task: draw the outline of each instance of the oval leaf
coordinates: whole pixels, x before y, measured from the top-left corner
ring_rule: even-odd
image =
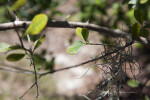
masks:
[[[12,10],[17,10],[22,7],[26,4],[26,0],[17,0],[12,6]]]
[[[87,42],[88,42],[88,40],[89,32],[87,28],[82,28],[78,27],[77,29],[76,27],[76,33],[79,37]]]
[[[9,49],[11,50],[22,49],[20,45],[13,45],[15,46],[10,46]]]
[[[143,28],[140,30],[140,36],[144,37],[148,37],[149,35],[149,31],[147,29]]]
[[[39,14],[37,15],[33,18],[32,22],[28,28],[27,29],[24,35],[25,36],[28,34],[36,35],[40,33],[45,27],[48,21],[48,19],[47,15],[43,14]]]
[[[88,40],[89,32],[87,28],[82,28],[82,35],[85,41],[88,42]]]
[[[24,54],[12,54],[8,55],[6,59],[9,61],[17,61],[21,59],[26,55]]]
[[[44,42],[45,38],[46,35],[44,34],[41,38],[34,42],[35,48],[34,46],[34,50],[37,48]]]
[[[148,2],[148,0],[140,0],[140,4],[144,4]]]
[[[134,39],[139,36],[140,32],[140,24],[136,23],[131,27],[132,39]]]
[[[136,80],[131,80],[133,79],[127,81],[128,86],[132,87],[133,88],[139,87],[140,83]]]
[[[74,44],[67,49],[67,53],[71,55],[73,55],[77,53],[84,44],[82,41],[76,41]]]
[[[76,27],[76,34],[82,39],[83,39],[82,32],[82,28],[78,27],[77,29]]]
[[[6,43],[0,43],[0,52],[5,52],[10,50],[11,45]]]
[[[134,16],[137,21],[141,24],[143,24],[143,14],[141,10],[137,9],[135,9],[134,12]]]

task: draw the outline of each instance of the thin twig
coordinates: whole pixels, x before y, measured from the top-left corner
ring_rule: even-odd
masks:
[[[4,67],[0,67],[0,71],[1,70],[7,71],[20,73],[27,74],[34,74],[34,72],[30,70],[20,68],[16,66],[9,65],[4,63],[0,63],[1,66],[5,66]],[[43,73],[44,72],[37,72],[37,75],[39,75]],[[7,67],[9,68],[6,68]],[[10,70],[10,68],[11,68],[11,69]]]
[[[38,98],[39,94],[38,86],[37,77],[36,67],[34,63],[35,62],[32,62],[33,64],[35,77],[35,82],[37,91],[37,95],[36,98]]]
[[[23,98],[33,87],[35,84],[36,86],[36,82],[23,94],[20,98],[19,96],[19,100]]]
[[[113,37],[120,37],[128,39],[129,37],[131,40],[131,34],[126,32],[124,32],[120,30],[113,30],[109,28],[101,26],[100,26],[93,24],[79,22],[63,21],[49,20],[47,26],[45,27],[61,28],[71,28],[84,27],[88,28],[90,30],[97,31],[95,32],[100,32],[102,34],[106,35],[106,34]],[[4,31],[12,29],[21,28],[25,28],[31,24],[31,21],[15,21],[15,27],[13,22],[4,23],[0,24],[0,31]],[[136,39],[137,41],[147,45],[149,45],[149,43],[150,43],[148,39],[141,37],[140,37]]]
[[[8,71],[12,72],[21,73],[30,74],[34,74],[34,72],[29,70],[20,69],[16,70],[17,69],[11,69],[0,67],[0,70]]]
[[[121,50],[122,51],[127,47],[133,44],[135,42],[131,41],[130,43],[126,44],[126,45],[119,48],[106,54],[94,59],[89,60],[76,65],[71,66],[59,69],[50,71],[45,73],[43,73],[39,76],[41,77],[48,74],[61,71],[64,70],[65,70],[77,67],[84,65],[91,62],[96,61],[110,55],[116,53]]]
[[[131,35],[125,32],[112,30],[106,27],[99,26],[94,24],[90,24],[79,22],[64,21],[60,21],[50,20],[49,21],[47,25],[47,27],[51,27],[62,28],[70,28],[85,27],[89,29],[89,30],[98,31],[96,32],[101,32],[101,34],[106,34],[114,37],[119,36],[117,37],[129,38],[130,36]],[[16,25],[15,27],[12,22],[11,22],[0,24],[0,31],[13,29],[20,28],[24,28],[24,26],[29,26],[31,23],[31,21],[18,21],[17,20]]]

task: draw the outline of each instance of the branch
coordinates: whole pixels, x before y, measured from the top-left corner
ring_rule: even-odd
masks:
[[[13,72],[20,73],[30,74],[34,74],[34,72],[32,71],[21,69],[15,70],[17,69],[11,69],[0,67],[0,71],[1,70]]]
[[[113,30],[106,27],[104,27],[93,24],[78,22],[65,21],[61,21],[49,20],[46,27],[61,28],[71,28],[84,27],[89,28],[87,29],[94,31],[102,33],[100,34],[104,34],[114,37],[119,37],[128,39],[129,37],[131,40],[131,36],[130,33],[127,33],[120,30]],[[4,31],[12,29],[20,28],[24,28],[26,29],[31,23],[31,21],[14,21],[16,22],[11,22],[0,24],[0,31]],[[136,39],[137,41],[142,43],[146,45],[149,45],[150,43],[150,41],[145,38],[139,37],[141,38]]]
[[[94,59],[86,61],[82,63],[75,65],[63,68],[61,68],[56,70],[48,71],[50,72],[41,73],[40,76],[41,77],[45,75],[50,74],[55,72],[59,72],[60,71],[69,69],[81,66],[81,65],[85,65],[85,64],[99,60],[103,58],[112,54],[116,53],[121,50],[122,51],[127,47],[133,44],[135,42],[133,41],[129,42],[131,43],[126,44],[126,45],[119,48],[106,54]]]
[[[30,70],[20,68],[16,66],[9,65],[4,63],[0,63],[1,66],[5,66],[5,69],[4,67],[0,67],[0,71],[1,70],[7,71],[20,73],[27,74],[34,74],[34,72]],[[43,72],[39,72],[37,74],[39,75]],[[6,68],[7,67],[9,68]],[[11,68],[11,69],[10,70],[10,68]]]
[[[112,30],[108,28],[100,26],[93,24],[79,22],[63,21],[59,21],[51,20],[47,23],[47,27],[51,27],[62,28],[71,28],[84,27],[89,28],[87,29],[92,30],[98,32],[103,32],[100,34],[105,34],[115,37],[129,38],[130,36],[128,33],[120,31],[121,30],[114,31],[116,30]],[[17,21],[13,22],[12,22],[0,24],[0,31],[10,30],[11,29],[22,28],[26,28],[27,25],[28,27],[31,23],[31,21]],[[14,22],[15,23],[15,27],[14,24]]]

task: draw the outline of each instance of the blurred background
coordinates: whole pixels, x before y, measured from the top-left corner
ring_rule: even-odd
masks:
[[[110,28],[111,29],[119,29],[124,31],[129,32],[130,27],[135,21],[133,14],[134,10],[134,6],[137,5],[142,10],[144,15],[144,19],[149,22],[150,20],[150,0],[143,0],[146,2],[138,2],[138,0],[27,0],[27,4],[16,12],[20,20],[27,21],[31,21],[35,15],[40,13],[44,13],[48,16],[50,20],[70,21],[81,22],[87,22]],[[87,100],[82,96],[90,94],[92,90],[97,90],[98,83],[101,83],[102,77],[102,71],[92,68],[87,72],[87,70],[92,66],[92,62],[90,64],[68,70],[63,71],[51,74],[38,79],[39,89],[40,93],[39,100]],[[42,34],[46,34],[46,39],[40,48],[35,51],[38,56],[37,59],[37,66],[39,71],[48,71],[52,69],[56,69],[77,64],[95,57],[103,51],[103,47],[99,46],[86,46],[82,48],[80,52],[76,55],[68,55],[66,52],[67,48],[74,42],[77,40],[81,40],[75,35],[75,29],[51,28],[47,28],[39,35],[35,36],[31,36],[32,42],[39,38]],[[0,100],[16,100],[20,96],[33,84],[34,80],[34,75],[30,74],[21,73],[17,73],[0,70]],[[23,52],[21,51],[13,51],[6,53],[0,53],[0,68],[13,68],[17,67],[30,70],[33,70],[28,59],[25,58],[17,62],[9,62],[5,60],[6,56],[12,52]],[[149,64],[150,59],[149,56],[149,48],[144,46],[140,44],[136,44],[134,49],[134,53],[138,55],[143,57],[141,64],[143,67],[142,77],[140,76],[139,78],[143,78],[150,73]],[[7,0],[0,0],[0,23],[10,22],[15,20],[13,12],[8,4]],[[15,31],[13,30],[9,30],[7,31],[0,31],[0,43],[18,44],[19,40]],[[100,43],[104,40],[108,40],[111,38],[106,35],[101,35],[101,33],[90,31],[89,40],[93,43]],[[35,87],[29,91],[29,93],[24,96],[23,100],[35,100],[36,93],[36,89]],[[24,40],[25,45],[28,46],[27,41],[28,40]],[[17,0],[11,0],[11,3],[15,2]],[[20,30],[20,34],[24,32],[23,30]],[[148,90],[145,90],[148,95]],[[68,19],[67,16],[71,16]],[[89,96],[93,97],[93,94]]]

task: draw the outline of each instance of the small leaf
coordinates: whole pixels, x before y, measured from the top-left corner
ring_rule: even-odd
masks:
[[[17,0],[12,6],[12,10],[17,10],[22,7],[26,4],[26,0]]]
[[[82,28],[78,27],[77,29],[76,27],[76,34],[82,39],[83,39],[82,32]]]
[[[85,41],[88,42],[88,40],[89,32],[87,28],[83,28],[82,31],[82,35]]]
[[[11,50],[22,49],[20,45],[13,45],[15,46],[10,46],[9,49]]]
[[[147,29],[143,28],[141,28],[140,32],[140,36],[144,37],[148,37],[149,35],[149,31]]]
[[[132,39],[134,39],[139,36],[140,32],[140,24],[136,23],[131,27]]]
[[[17,61],[21,59],[26,55],[24,54],[12,54],[8,55],[6,59],[9,61]]]
[[[66,19],[70,18],[70,15],[68,15],[67,14]]]
[[[67,53],[71,55],[73,55],[77,53],[84,44],[82,41],[76,41],[74,44],[67,49]]]
[[[33,59],[33,63],[34,62],[37,69],[41,69],[44,65],[45,66],[46,61],[47,60],[39,55],[34,55],[30,57]]]
[[[137,9],[135,9],[134,12],[134,16],[137,21],[141,24],[143,24],[143,14],[141,10]]]
[[[143,96],[142,100],[150,100],[150,98],[145,94],[143,94]]]
[[[34,42],[35,48],[34,46],[34,50],[37,48],[44,42],[45,38],[46,35],[44,34],[41,38]]]
[[[11,45],[6,43],[0,43],[0,52],[5,52],[10,50]]]
[[[36,35],[40,33],[45,27],[48,21],[48,19],[47,15],[43,14],[39,14],[37,15],[33,18],[32,22],[28,28],[27,29],[24,35],[25,36],[28,34]]]
[[[147,3],[148,0],[140,0],[140,4],[143,4]]]
[[[128,86],[132,87],[133,88],[139,87],[140,83],[136,80],[130,79],[132,80],[128,80],[127,82]]]
[[[82,28],[78,27],[77,29],[76,27],[76,33],[79,37],[87,42],[88,42],[88,40],[89,32],[87,28]]]
[[[135,43],[135,48],[138,49],[143,49],[144,47],[144,45],[140,43]]]

